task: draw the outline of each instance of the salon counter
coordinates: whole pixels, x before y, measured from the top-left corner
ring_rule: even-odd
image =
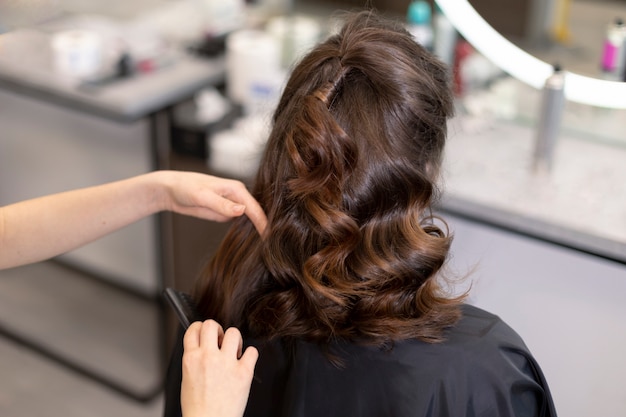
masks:
[[[21,30],[0,35],[0,89],[12,91],[100,117],[125,122],[134,121],[154,113],[191,96],[204,86],[220,83],[224,80],[224,64],[222,59],[207,59],[199,58],[183,52],[177,53],[170,64],[149,74],[116,79],[101,85],[78,84],[56,73],[53,68],[50,44],[50,31],[40,30]]]
[[[603,143],[588,140],[573,133],[564,132],[557,143],[553,168],[550,173],[534,173],[531,168],[535,130],[531,126],[509,121],[495,120],[477,126],[461,115],[450,124],[443,175],[445,192],[441,204],[443,210],[462,217],[582,251],[626,264],[626,146],[620,143]],[[609,110],[593,109],[605,114]]]

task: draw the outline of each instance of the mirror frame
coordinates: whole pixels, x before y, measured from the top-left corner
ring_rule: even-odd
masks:
[[[546,80],[553,72],[553,65],[545,62],[526,52],[505,38],[488,23],[480,15],[470,4],[468,0],[435,0],[435,2],[457,30],[473,47],[505,72],[517,79],[537,89],[543,88]],[[626,109],[626,82],[609,81],[581,75],[565,70],[565,82],[564,93],[567,100],[593,106],[621,109]]]

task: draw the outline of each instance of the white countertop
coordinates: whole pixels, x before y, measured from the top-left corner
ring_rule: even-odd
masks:
[[[444,166],[444,197],[442,204],[444,209],[482,221],[626,263],[626,149],[623,145],[595,142],[563,135],[558,141],[552,172],[542,175],[534,173],[531,168],[535,132],[532,128],[511,122],[496,121],[479,129],[468,129],[462,115],[451,122]]]

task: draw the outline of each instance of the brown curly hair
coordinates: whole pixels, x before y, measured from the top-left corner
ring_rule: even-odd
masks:
[[[448,298],[440,288],[440,272],[449,251],[451,237],[432,219],[431,206],[438,194],[436,184],[446,136],[446,122],[454,111],[447,67],[413,40],[400,23],[389,21],[370,11],[350,15],[341,31],[317,46],[294,68],[273,117],[273,126],[252,191],[268,215],[268,227],[261,238],[247,218],[236,219],[215,255],[204,270],[195,294],[205,315],[227,326],[236,326],[259,338],[284,337],[326,343],[336,338],[382,345],[398,340],[416,338],[430,342],[441,341],[443,330],[457,321],[462,297]]]

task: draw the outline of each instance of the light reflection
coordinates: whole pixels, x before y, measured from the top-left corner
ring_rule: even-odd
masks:
[[[552,74],[552,65],[545,62],[531,55],[512,43],[490,26],[470,4],[467,0],[434,0],[462,36],[469,42],[482,54],[500,68],[517,79],[537,89],[542,88],[546,79]],[[571,101],[593,106],[611,108],[626,109],[626,83],[603,80],[565,71],[565,97]]]

